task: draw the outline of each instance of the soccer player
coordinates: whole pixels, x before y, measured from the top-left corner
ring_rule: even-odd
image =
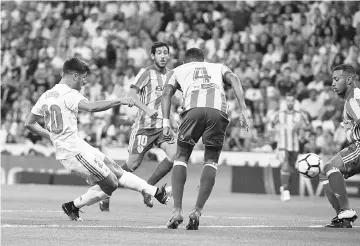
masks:
[[[140,70],[131,86],[129,96],[133,98],[139,109],[133,128],[131,135],[128,149],[129,153],[128,161],[121,167],[128,172],[134,172],[141,164],[145,154],[155,145],[165,151],[167,157],[159,163],[156,169],[147,182],[153,186],[168,173],[172,169],[173,161],[176,151],[176,146],[173,135],[167,136],[167,139],[163,135],[163,127],[161,107],[162,94],[164,86],[167,83],[169,75],[172,73],[166,66],[169,60],[169,45],[163,42],[155,42],[151,48],[151,57],[153,61],[153,65]],[[143,193],[144,203],[149,207],[153,207],[153,203],[149,194]],[[109,211],[109,199],[100,202],[100,209],[103,211]],[[168,187],[168,193],[171,187]]]
[[[330,203],[335,210],[336,215],[326,227],[339,228],[351,228],[353,223],[357,218],[357,214],[350,206],[346,189],[344,177],[346,179],[356,174],[360,173],[360,89],[355,86],[355,70],[351,65],[343,64],[334,68],[332,77],[333,79],[332,85],[335,92],[341,97],[345,99],[345,102],[343,114],[343,121],[349,146],[343,149],[325,164],[320,177],[320,180],[323,185],[325,194]]]
[[[183,111],[181,115],[181,123],[179,127],[177,146],[177,150],[172,175],[172,188],[174,203],[174,210],[170,219],[167,223],[168,228],[176,229],[183,222],[182,207],[182,202],[184,187],[186,181],[188,161],[195,145],[201,137],[205,146],[204,163],[197,200],[194,208],[189,216],[189,220],[186,230],[198,230],[201,212],[214,186],[219,157],[222,149],[225,136],[226,129],[229,123],[228,117],[227,104],[224,89],[224,84],[232,86],[241,109],[242,123],[248,132],[249,122],[242,87],[240,81],[236,75],[228,68],[222,64],[204,62],[204,55],[202,49],[192,48],[186,51],[184,64],[174,69],[173,74],[165,86],[162,101],[164,136],[169,136],[171,133],[169,121],[171,102],[171,98],[177,90],[181,90],[183,94]]]
[[[122,169],[112,160],[96,149],[91,146],[79,137],[77,126],[77,116],[79,110],[91,112],[103,111],[118,105],[127,105],[131,106],[135,104],[131,98],[91,102],[79,93],[82,87],[86,82],[89,69],[85,63],[76,58],[72,58],[65,61],[63,68],[63,73],[61,81],[51,89],[42,94],[36,104],[35,104],[26,120],[25,125],[31,131],[43,137],[51,140],[56,149],[56,157],[62,164],[67,169],[85,178],[92,186],[86,193],[72,201],[62,205],[62,208],[69,218],[76,221],[81,220],[79,216],[79,209],[84,206],[89,206],[111,196],[113,192],[119,186],[134,190],[154,196],[161,203],[165,204],[168,199],[168,194],[166,193],[165,186],[160,189],[150,185],[144,180]],[[39,124],[43,118],[45,122],[45,128],[41,127]]]
[[[277,134],[277,142],[278,158],[281,163],[281,170],[280,177],[281,175],[280,199],[283,201],[289,201],[291,198],[289,188],[291,177],[291,173],[295,171],[295,165],[298,157],[299,149],[299,132],[300,128],[305,128],[309,126],[309,122],[306,117],[301,111],[297,111],[294,106],[295,106],[296,99],[293,90],[286,93],[285,100],[286,108],[280,108],[280,110],[275,113],[271,122],[271,127],[276,128]]]

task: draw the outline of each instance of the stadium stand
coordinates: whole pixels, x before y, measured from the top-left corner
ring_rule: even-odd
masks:
[[[249,151],[270,152],[276,147],[274,135],[267,127],[270,115],[280,107],[281,97],[288,88],[295,88],[300,110],[304,110],[312,121],[314,135],[309,132],[302,132],[301,147],[320,148],[321,153],[330,154],[339,150],[346,140],[344,130],[340,125],[343,103],[331,89],[331,71],[334,66],[344,63],[353,65],[359,75],[360,69],[360,8],[358,2],[345,1],[337,2],[324,1],[308,2],[180,2],[176,1],[162,2],[88,2],[84,1],[56,2],[27,2],[7,1],[1,3],[1,144],[12,143],[49,146],[50,142],[32,134],[24,128],[23,122],[39,95],[59,81],[62,64],[67,57],[76,56],[90,64],[92,72],[88,79],[89,84],[82,92],[91,100],[125,96],[135,75],[141,67],[151,64],[149,48],[154,40],[169,42],[172,58],[169,68],[182,64],[186,48],[195,47],[204,49],[207,61],[225,63],[241,78],[252,117],[252,129],[247,133],[239,126],[237,105],[230,91],[228,96],[232,122],[228,129],[228,135],[224,149],[228,151]],[[130,128],[136,113],[135,108],[119,107],[112,110],[91,114],[81,112],[79,129],[84,139],[95,146],[107,146],[126,147],[129,139]],[[173,108],[175,124],[178,120],[179,102]],[[41,152],[33,150],[28,153],[40,156]]]

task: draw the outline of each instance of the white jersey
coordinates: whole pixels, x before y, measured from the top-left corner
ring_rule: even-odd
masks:
[[[50,132],[50,138],[56,149],[56,159],[65,159],[73,157],[81,152],[84,141],[78,134],[77,122],[78,108],[80,101],[84,100],[88,100],[76,90],[72,89],[68,86],[64,84],[57,84],[51,89],[43,93],[31,111],[34,114],[44,117],[46,129]]]
[[[224,75],[232,71],[224,65],[219,63],[197,62],[190,62],[173,69],[174,73],[169,79],[168,83],[182,90],[183,94],[183,108],[185,111],[196,107],[207,107],[217,109],[223,112],[227,113],[227,103],[224,88]]]

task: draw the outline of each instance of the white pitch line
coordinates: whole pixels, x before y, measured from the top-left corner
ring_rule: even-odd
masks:
[[[2,228],[118,228],[141,229],[166,229],[166,227],[164,226],[138,226],[116,225],[68,225],[52,224],[46,225],[42,224],[34,225],[28,225],[4,224],[0,226]],[[259,225],[202,225],[201,228],[267,228],[271,229],[284,228],[322,228],[324,227],[320,225],[300,226],[285,226]],[[360,228],[360,226],[353,226],[353,228]]]
[[[203,218],[216,219],[220,219],[239,220],[260,220],[269,219],[271,218],[265,217],[259,217],[239,216],[217,216],[209,215],[205,215],[201,217]],[[61,210],[1,210],[1,213],[65,213]],[[309,220],[305,219],[300,221],[314,222],[318,222],[320,223],[324,222],[328,222],[328,220],[313,219]]]
[[[64,211],[60,210],[1,210],[1,213],[22,213],[20,212],[27,213],[59,213]]]

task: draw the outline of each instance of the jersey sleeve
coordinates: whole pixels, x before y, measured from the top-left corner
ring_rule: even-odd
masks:
[[[138,91],[142,90],[147,83],[149,82],[150,78],[150,71],[147,69],[143,69],[145,68],[141,69],[135,78],[134,82],[131,84],[130,88],[134,88]]]
[[[34,115],[42,116],[44,115],[43,112],[42,108],[43,104],[43,96],[41,96],[33,107],[31,111],[31,113],[36,114]]]
[[[223,81],[226,85],[230,85],[227,83],[225,78],[228,73],[232,73],[231,69],[225,65],[223,64],[221,64],[221,72],[223,80]]]
[[[84,100],[88,101],[88,99],[83,96],[80,92],[73,90],[65,95],[64,94],[64,99],[65,105],[69,110],[74,111],[78,111],[78,106],[81,101]]]
[[[356,99],[352,98],[350,100],[346,102],[345,107],[345,109],[347,113],[351,118],[352,119],[354,124],[356,125],[360,123],[360,99]]]

